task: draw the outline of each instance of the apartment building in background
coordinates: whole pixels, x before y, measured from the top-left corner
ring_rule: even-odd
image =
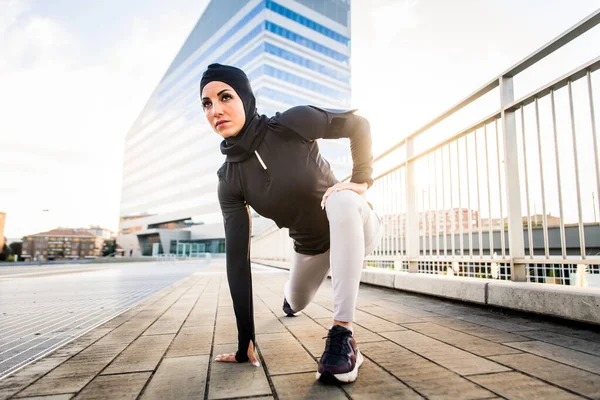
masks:
[[[68,259],[78,259],[95,258],[100,256],[104,239],[94,234],[83,229],[72,229],[58,228],[45,232],[38,233],[24,237],[21,257],[27,260],[42,260],[46,261]]]

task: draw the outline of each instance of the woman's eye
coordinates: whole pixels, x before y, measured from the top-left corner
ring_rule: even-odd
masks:
[[[202,105],[203,108],[205,109],[210,106],[210,102],[203,102]]]
[[[224,94],[226,95],[223,95],[222,100],[228,100],[232,99],[232,96],[228,94]]]

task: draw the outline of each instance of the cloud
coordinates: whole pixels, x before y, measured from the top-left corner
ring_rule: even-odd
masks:
[[[0,4],[1,13],[0,22],[0,31],[2,38],[0,42],[0,53],[4,54],[0,61],[0,75],[13,74],[52,64],[62,65],[68,62],[72,62],[72,55],[77,43],[73,37],[66,32],[63,27],[48,18],[30,15],[31,8],[29,3],[24,1],[10,1]]]
[[[4,55],[0,60],[0,105],[3,116],[0,120],[0,174],[3,184],[0,193],[0,210],[8,212],[6,236],[20,236],[59,225],[77,227],[96,223],[116,230],[118,222],[123,148],[125,135],[196,21],[196,17],[175,12],[163,13],[156,19],[135,17],[127,35],[104,50],[110,57],[94,64],[82,58],[86,44],[78,33],[53,19],[33,14],[29,3],[21,1],[0,1],[0,53]],[[50,207],[52,217],[39,218],[38,211]]]
[[[416,11],[416,7],[418,3],[416,0],[406,0],[402,1],[396,1],[384,4],[378,7],[372,8],[371,13],[374,20],[374,29],[377,48],[385,48],[393,42],[396,46],[402,39],[401,34],[408,31],[413,30],[418,27],[421,22]]]

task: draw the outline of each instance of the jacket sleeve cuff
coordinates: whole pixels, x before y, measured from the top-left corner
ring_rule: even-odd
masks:
[[[238,363],[243,363],[249,361],[249,358],[246,353],[242,353],[238,350],[235,355],[235,358]]]
[[[351,178],[350,182],[357,183],[367,183],[369,189],[373,184],[374,182],[372,178],[369,174],[358,172],[360,173],[353,174]]]

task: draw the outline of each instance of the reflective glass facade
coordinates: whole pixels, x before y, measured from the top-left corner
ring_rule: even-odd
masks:
[[[350,104],[350,0],[212,0],[126,136],[121,204],[121,232],[146,232],[174,221],[195,220],[191,240],[209,239],[218,236],[211,227],[222,223],[216,195],[216,171],[224,159],[219,150],[220,137],[211,130],[204,118],[198,93],[201,74],[210,63],[217,62],[239,66],[249,75],[256,95],[259,112],[270,116],[296,105],[309,104],[334,108],[348,108]],[[348,141],[320,141],[321,150],[340,179],[351,172],[351,163]],[[205,232],[194,236],[194,229]]]

